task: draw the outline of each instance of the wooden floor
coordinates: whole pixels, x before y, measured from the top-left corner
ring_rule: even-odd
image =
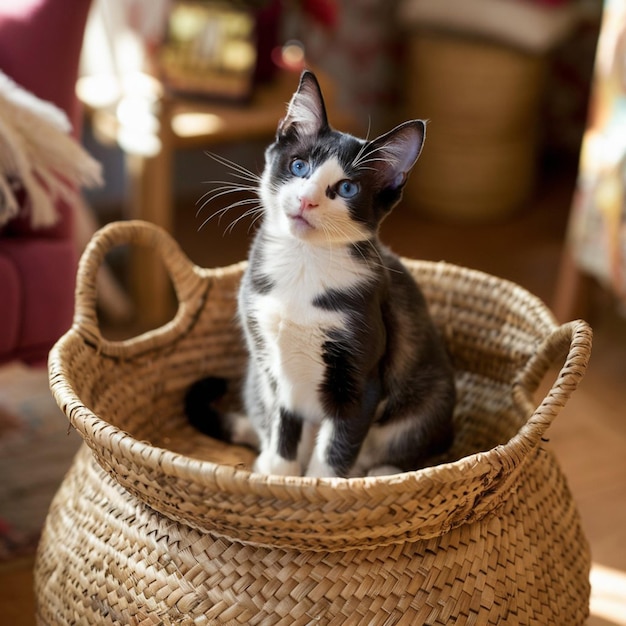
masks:
[[[594,566],[592,577],[593,593],[591,626],[626,625],[626,377],[626,323],[606,296],[598,289],[585,315],[594,328],[594,348],[588,373],[581,386],[549,431],[549,436],[579,507],[586,533],[591,544]],[[554,292],[561,249],[574,181],[573,172],[565,172],[553,178],[539,190],[534,200],[514,217],[500,224],[465,226],[444,224],[427,220],[401,206],[383,227],[383,239],[399,253],[411,257],[448,261],[483,270],[515,281],[550,303]],[[198,219],[194,217],[195,208],[192,202],[180,206],[176,234],[192,260],[204,266],[222,265],[244,258],[247,249],[246,224],[237,226],[232,235],[221,236],[229,220],[219,225],[215,221],[197,233]],[[0,622],[14,626],[34,625],[31,570],[33,561],[25,560],[8,568],[0,566]]]

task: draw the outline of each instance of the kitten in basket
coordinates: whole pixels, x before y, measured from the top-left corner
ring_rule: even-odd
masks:
[[[418,286],[398,258],[378,240],[378,227],[400,199],[408,175],[419,156],[425,137],[425,122],[418,120],[408,121],[374,140],[362,140],[330,128],[321,91],[314,75],[306,70],[278,128],[275,142],[266,150],[266,164],[258,186],[263,219],[255,237],[239,292],[238,309],[250,355],[243,395],[245,415],[219,412],[213,404],[225,391],[224,380],[211,378],[196,382],[186,394],[186,412],[192,424],[212,437],[255,447],[259,452],[253,470],[266,474],[342,477],[388,474],[420,468],[428,457],[446,450],[451,441],[455,390],[452,367]]]

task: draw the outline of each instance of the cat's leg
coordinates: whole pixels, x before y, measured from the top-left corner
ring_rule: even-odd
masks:
[[[240,413],[231,413],[227,413],[227,419],[229,423],[231,431],[230,441],[234,444],[246,446],[258,450],[260,446],[260,441],[258,433],[252,424],[247,415]]]
[[[308,467],[305,475],[312,477],[345,477],[350,475],[367,430],[368,420],[347,418],[335,419],[327,418],[322,421]]]
[[[389,434],[385,428],[373,425],[369,430],[362,445],[356,460],[350,472],[350,477],[380,476],[394,474],[403,471],[394,464],[389,455],[390,439]]]
[[[306,469],[310,462],[318,433],[319,431],[319,424],[306,420],[303,423],[302,433],[297,456],[301,469]]]
[[[306,476],[313,477],[333,477],[338,475],[327,461],[326,453],[334,436],[334,426],[331,420],[325,420],[320,427],[316,441],[306,470]]]
[[[246,372],[243,389],[243,401],[245,409],[245,420],[238,421],[236,425],[236,431],[241,438],[248,437],[255,437],[257,441],[256,450],[262,450],[268,447],[270,425],[268,408],[271,404],[271,398],[266,389],[268,384],[259,373],[259,369],[253,360],[250,360]]]
[[[302,425],[300,440],[297,446],[296,461],[282,458],[280,453],[272,452],[277,448],[270,443],[267,446],[259,456],[255,465],[255,471],[266,474],[289,475],[302,475],[302,469],[307,467],[311,458],[313,448],[318,430],[318,426],[312,422],[304,421]]]
[[[397,442],[401,441],[410,446],[414,436],[413,430],[414,426],[409,419],[382,425],[374,424],[368,432],[355,464],[352,476],[382,476],[400,473],[404,470],[399,466],[406,460],[399,457]]]
[[[424,424],[425,420],[418,413],[380,425],[376,424],[372,426],[365,439],[355,465],[361,476],[381,476],[413,470],[419,468],[427,458],[444,450],[450,445],[451,434],[442,437],[442,443],[433,444],[432,434]]]
[[[265,474],[271,474],[287,476],[298,476],[302,474],[302,468],[298,458],[298,452],[303,430],[303,420],[296,414],[283,408],[278,408],[271,420],[269,440],[261,451],[254,464],[254,471]]]
[[[310,462],[306,471],[306,476],[317,477],[345,477],[352,476],[362,446],[375,416],[379,404],[380,394],[380,387],[377,380],[371,379],[359,387],[358,377],[350,366],[350,360],[343,351],[337,351],[334,356],[331,380],[342,381],[342,385],[330,384],[325,388],[324,405],[332,407],[333,415],[322,419]]]
[[[367,477],[385,476],[397,474],[403,471],[401,468],[391,465],[380,465],[373,468],[367,471]]]

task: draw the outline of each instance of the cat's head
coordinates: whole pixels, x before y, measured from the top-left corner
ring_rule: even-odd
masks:
[[[291,236],[314,243],[352,243],[368,239],[376,233],[382,220],[399,201],[409,173],[419,156],[425,138],[425,123],[420,120],[407,121],[377,139],[366,141],[332,129],[328,123],[322,94],[317,80],[311,72],[306,71],[302,74],[299,86],[289,104],[285,118],[279,124],[275,142],[266,150],[266,165],[262,179],[261,195],[265,209],[265,225],[274,234]]]

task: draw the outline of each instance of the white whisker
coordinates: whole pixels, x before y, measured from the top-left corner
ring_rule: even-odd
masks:
[[[258,204],[258,198],[250,198],[248,199],[244,199],[233,203],[213,213],[206,218],[198,229],[201,230],[212,218],[218,217],[218,225],[221,221],[221,218],[229,211],[234,208],[245,206],[251,204]],[[257,208],[260,210],[262,207],[259,205]]]
[[[340,224],[333,223],[321,225],[325,233],[338,235],[343,240],[353,241],[353,247],[366,265],[371,268],[377,268],[396,273],[401,274],[402,272],[386,265],[374,240],[370,239],[363,240],[361,231],[357,227],[350,224]],[[367,256],[362,248],[362,243],[370,247],[378,261],[372,258]],[[329,245],[331,257],[332,262],[332,250],[333,246]],[[330,239],[328,238],[330,244]]]
[[[369,143],[369,137],[371,129],[371,117],[368,116],[368,127],[367,131],[366,136],[361,147],[359,151],[355,157],[352,162],[352,167],[358,167],[358,163]]]
[[[238,182],[232,181],[214,180],[216,181],[204,181],[204,184],[221,185],[225,188],[229,188],[241,190],[254,191],[258,190],[258,185],[245,185]],[[210,189],[209,191],[204,193],[210,193]]]
[[[196,218],[209,206],[224,197],[240,195],[240,199],[232,202],[209,215],[198,227],[199,231],[207,225],[209,221],[217,217],[218,225],[226,213],[234,209],[246,208],[245,212],[230,223],[223,233],[231,232],[236,224],[247,216],[259,213],[254,220],[258,219],[262,213],[262,208],[259,197],[261,177],[242,166],[220,155],[208,151],[205,154],[224,167],[228,168],[230,176],[237,180],[218,180],[206,181],[206,184],[216,185],[202,195],[196,203],[199,207],[196,212]],[[257,205],[249,209],[250,205]]]
[[[366,163],[384,162],[388,162],[390,160],[384,157],[376,157],[372,156],[367,158],[362,159],[359,163],[359,167]]]
[[[238,174],[241,177],[252,182],[261,182],[261,177],[244,167],[220,155],[208,151],[204,153],[218,163],[232,170]]]
[[[238,193],[249,192],[249,190],[240,188],[235,188],[231,189],[224,187],[219,187],[204,194],[197,202],[203,202],[196,212],[196,217],[198,217],[205,207],[215,200],[220,197],[226,196],[233,193]]]
[[[372,151],[366,151],[366,153],[361,155],[359,159],[355,159],[353,163],[353,167],[361,167],[365,163],[380,161],[386,162],[390,161],[395,162],[397,159],[390,152],[385,145],[375,147]],[[381,153],[385,156],[374,156]]]
[[[399,274],[403,273],[399,270],[397,270],[386,265],[382,257],[378,248],[375,244],[373,240],[365,240],[365,241],[375,254],[380,262],[378,263],[374,263],[374,266],[383,269],[387,271],[392,272]]]
[[[380,157],[369,155],[367,155],[366,158],[362,158],[356,166],[360,168],[364,166],[364,164],[371,163],[375,163],[379,162],[386,163],[390,162],[390,159],[385,156]]]
[[[262,207],[257,206],[249,209],[242,214],[242,215],[237,218],[225,229],[224,234],[228,233],[229,231],[231,234],[235,226],[242,220],[250,216],[255,214],[262,215]]]
[[[332,242],[330,237],[333,233],[333,229],[336,233],[337,230],[334,224],[327,224],[324,222],[322,222],[321,227],[325,237],[326,241],[328,242],[329,260],[331,267],[333,263],[333,247]]]
[[[259,219],[263,216],[264,211],[262,206],[261,205],[257,214],[253,219],[250,224],[247,231],[249,235],[251,230],[256,224]]]

